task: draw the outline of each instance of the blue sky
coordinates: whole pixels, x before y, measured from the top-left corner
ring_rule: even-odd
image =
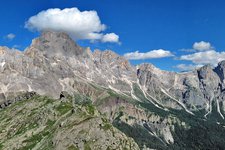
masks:
[[[84,37],[80,37],[76,35],[78,31],[73,33],[81,46],[89,46],[93,49],[97,48],[102,49],[111,49],[122,55],[128,53],[136,60],[131,60],[132,65],[147,62],[152,63],[158,67],[165,70],[181,71],[191,69],[209,63],[213,65],[225,58],[225,28],[225,1],[221,0],[132,0],[58,0],[22,0],[18,1],[14,0],[1,0],[0,9],[0,17],[1,21],[0,28],[0,46],[16,47],[21,50],[29,46],[33,38],[39,35],[37,22],[40,21],[36,17],[37,21],[31,25],[35,29],[31,32],[31,28],[25,28],[25,24],[31,16],[36,16],[39,12],[47,10],[51,8],[59,8],[60,11],[66,8],[77,8],[80,12],[93,10],[97,12],[101,25],[106,25],[106,29],[99,31],[99,35],[103,36],[109,33],[115,33],[119,38],[117,42],[103,42],[102,38],[93,41]],[[160,49],[167,53],[162,53],[158,54]],[[133,53],[138,50],[140,53]]]

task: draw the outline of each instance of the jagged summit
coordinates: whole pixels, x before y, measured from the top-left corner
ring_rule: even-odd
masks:
[[[33,40],[31,46],[26,51],[26,53],[31,53],[29,52],[35,49],[36,49],[39,51],[43,52],[43,54],[47,57],[52,57],[57,56],[55,57],[70,56],[76,56],[81,55],[84,51],[84,49],[77,45],[71,37],[67,34],[62,32],[45,31],[43,32],[42,32],[41,36]]]
[[[111,62],[117,59],[123,61],[125,64],[130,65],[128,60],[127,60],[122,56],[120,56],[113,51],[112,50],[108,50],[102,51],[97,49],[92,52],[91,52],[90,48],[83,48],[78,45],[68,34],[63,32],[49,31],[43,31],[39,37],[33,40],[32,39],[32,43],[29,48],[25,50],[25,53],[28,54],[35,50],[38,51],[44,52],[44,55],[47,57],[64,56],[68,57],[81,55],[84,54],[92,55],[97,59],[101,57],[107,61],[111,61]],[[150,69],[161,71],[163,71],[156,67],[152,64],[146,63],[144,63],[139,65],[139,67],[144,67],[144,66]],[[225,60],[218,63],[218,66],[221,66],[225,67]],[[210,65],[206,65],[197,69],[198,70],[207,66],[210,67]],[[1,47],[1,49],[9,49],[5,47]],[[167,71],[165,72],[170,72],[168,71]]]

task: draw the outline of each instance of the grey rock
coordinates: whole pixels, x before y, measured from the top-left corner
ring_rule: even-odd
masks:
[[[32,44],[23,52],[16,50],[12,50],[5,47],[0,47],[0,91],[1,97],[0,102],[3,103],[8,100],[12,93],[25,92],[23,93],[34,91],[41,95],[47,95],[55,98],[59,98],[62,91],[66,91],[70,94],[81,91],[86,92],[85,86],[81,86],[76,83],[93,84],[112,90],[116,92],[140,101],[134,89],[134,84],[139,87],[147,99],[154,102],[154,104],[160,105],[165,108],[184,109],[190,113],[195,110],[202,109],[209,111],[213,101],[217,100],[219,104],[222,104],[222,109],[225,109],[224,95],[224,74],[225,63],[223,60],[214,70],[209,64],[195,71],[180,73],[164,71],[157,68],[151,64],[142,64],[137,67],[131,65],[128,60],[110,50],[103,51],[97,50],[93,52],[88,48],[83,48],[78,45],[65,33],[51,32],[43,32],[41,36],[33,40]]]

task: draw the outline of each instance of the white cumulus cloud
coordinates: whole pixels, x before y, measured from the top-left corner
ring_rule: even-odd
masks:
[[[115,43],[119,42],[119,36],[114,33],[110,33],[103,35],[103,36],[101,40],[103,40],[101,41],[105,43],[106,42],[115,42]]]
[[[189,51],[194,53],[185,55],[181,55],[180,58],[180,60],[184,60],[189,61],[193,64],[189,65],[187,65],[181,64],[175,67],[181,70],[185,70],[189,68],[191,69],[191,68],[195,69],[193,68],[201,66],[208,64],[212,64],[211,65],[215,66],[220,62],[224,60],[225,60],[225,51],[218,51],[208,42],[200,41],[202,42],[195,42],[193,45],[193,50],[196,50],[194,51]]]
[[[161,49],[157,50],[153,50],[145,53],[141,53],[138,51],[128,53],[124,54],[124,58],[125,57],[130,60],[134,60],[149,59],[160,58],[173,56],[173,54],[169,51]]]
[[[219,62],[223,60],[225,60],[225,52],[218,52],[214,50],[210,50],[208,51],[198,52],[191,54],[187,55],[183,55],[179,58],[182,60],[186,60],[191,61],[196,64],[210,64],[215,65]]]
[[[5,36],[5,38],[9,40],[13,40],[16,36],[15,34],[11,33]]]
[[[34,30],[41,31],[49,30],[65,32],[71,35],[73,38],[78,39],[99,40],[105,42],[103,41],[110,42],[115,42],[119,41],[119,36],[114,33],[106,34],[101,33],[106,30],[106,25],[101,23],[101,21],[96,11],[93,10],[89,11],[81,11],[77,8],[73,7],[75,8],[67,8],[60,10],[62,9],[54,8],[50,9],[39,12],[37,15],[33,16],[28,19],[25,24],[25,28],[34,31]]]
[[[212,47],[210,43],[208,42],[203,41],[199,42],[195,42],[193,45],[193,48],[194,50],[203,51],[212,49]]]

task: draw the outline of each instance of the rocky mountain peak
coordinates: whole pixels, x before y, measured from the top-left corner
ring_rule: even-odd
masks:
[[[158,76],[172,76],[176,73],[175,72],[171,72],[163,70],[162,70],[158,68],[152,64],[146,63],[139,65],[138,68],[140,71],[150,72],[150,73],[155,75]]]
[[[116,59],[120,57],[119,55],[114,52],[110,50],[100,51],[102,50],[97,49],[93,51],[95,52],[93,53],[94,57],[99,58],[101,58],[101,61],[107,61],[111,62]]]
[[[58,57],[77,56],[82,54],[84,50],[74,42],[74,41],[68,34],[60,32],[46,31],[44,31],[41,35],[41,36],[33,40],[31,46],[26,51],[26,53],[30,53],[30,51],[32,51],[36,49],[40,52],[44,54],[43,55],[49,58],[57,56],[55,57]]]
[[[140,68],[142,70],[149,70],[147,71],[156,70],[160,70],[153,65],[153,64],[148,63],[144,63],[138,66],[138,68]]]
[[[199,80],[200,79],[204,79],[209,78],[213,76],[214,76],[215,72],[213,70],[212,66],[209,64],[206,65],[198,69]]]
[[[221,61],[218,65],[214,70],[217,74],[219,77],[222,83],[223,82],[224,83],[225,69],[225,61]]]
[[[111,50],[106,50],[102,51],[97,49],[93,52],[94,59],[95,57],[95,62],[98,63],[106,65],[110,65],[111,67],[114,66],[120,67],[121,69],[128,70],[132,70],[133,68],[129,62],[128,60],[121,56]]]
[[[225,60],[224,60],[220,62],[219,61],[218,66],[222,66],[225,67]]]

